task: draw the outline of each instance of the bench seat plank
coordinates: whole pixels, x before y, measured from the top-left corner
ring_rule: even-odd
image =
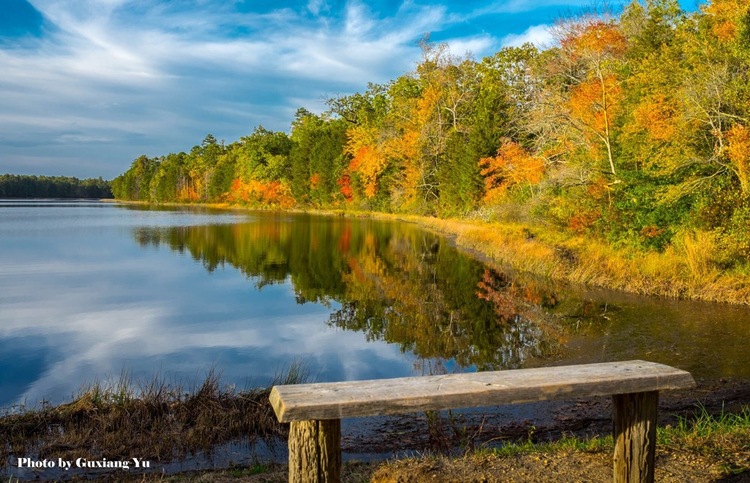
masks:
[[[690,373],[668,366],[651,362],[635,360],[631,361],[539,368],[359,381],[274,386],[270,396],[270,401],[280,422],[335,419],[366,416],[396,414],[433,410],[450,409],[523,403],[557,399],[624,394],[696,387]]]

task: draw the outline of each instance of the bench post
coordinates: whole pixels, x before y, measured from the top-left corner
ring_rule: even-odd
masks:
[[[613,433],[615,446],[613,458],[614,462],[614,483],[652,483],[654,479],[657,413],[658,409],[658,391],[650,391],[637,393],[613,395]]]
[[[341,461],[340,441],[341,437],[341,421],[338,419],[324,420],[292,421],[290,425],[290,430],[288,443],[289,453],[289,483],[336,483],[340,481]]]

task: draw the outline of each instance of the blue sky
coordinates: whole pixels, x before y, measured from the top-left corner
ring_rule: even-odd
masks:
[[[499,1],[413,0],[344,1],[312,0],[286,1],[256,0],[1,0],[0,17],[0,173],[60,175],[111,178],[125,171],[138,155],[156,156],[190,149],[209,133],[229,144],[261,125],[269,129],[287,131],[298,107],[321,113],[327,97],[362,91],[368,82],[384,83],[414,69],[420,57],[419,40],[428,32],[433,41],[448,43],[455,56],[470,52],[477,60],[506,46],[531,41],[540,44],[550,43],[546,27],[558,19],[592,5],[591,0],[505,0]]]

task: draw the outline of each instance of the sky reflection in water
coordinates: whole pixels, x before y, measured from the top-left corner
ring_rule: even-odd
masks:
[[[226,380],[239,386],[265,384],[296,359],[306,364],[315,380],[359,379],[413,374],[413,357],[397,345],[369,342],[363,334],[330,327],[326,322],[340,304],[332,299],[324,303],[301,303],[290,282],[292,275],[258,288],[260,277],[250,277],[228,264],[209,272],[186,249],[181,253],[168,243],[170,237],[185,229],[193,236],[208,233],[218,224],[257,222],[253,215],[131,210],[109,205],[65,204],[52,207],[29,203],[25,206],[0,205],[0,217],[0,351],[0,406],[21,402],[33,404],[42,399],[57,401],[71,397],[83,384],[118,376],[125,370],[134,380],[147,379],[156,374],[177,382],[194,383],[214,366]],[[146,230],[153,236],[165,235],[164,241],[136,243]],[[283,218],[273,217],[273,223],[290,224]]]

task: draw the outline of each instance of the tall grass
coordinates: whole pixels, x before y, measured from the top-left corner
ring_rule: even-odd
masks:
[[[702,231],[689,231],[680,234],[676,246],[682,252],[684,261],[693,279],[706,282],[715,270],[715,266],[713,258],[717,251],[715,238],[712,234]]]

